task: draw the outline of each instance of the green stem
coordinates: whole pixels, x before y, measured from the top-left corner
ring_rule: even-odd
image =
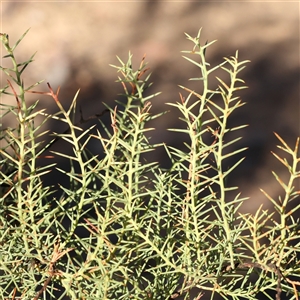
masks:
[[[227,93],[222,95],[224,102],[224,106],[222,122],[219,134],[218,133],[217,150],[217,157],[216,161],[218,173],[218,178],[220,190],[220,205],[223,222],[223,226],[226,233],[226,238],[230,260],[231,266],[233,269],[235,264],[234,257],[232,235],[231,228],[228,221],[228,206],[226,203],[226,190],[223,166],[224,157],[223,153],[224,147],[224,137],[227,130],[227,125],[228,117],[230,114],[230,102],[232,98],[235,87],[236,77],[238,71],[237,57],[233,59],[233,65],[232,63],[233,70],[231,73],[231,81],[230,86]]]

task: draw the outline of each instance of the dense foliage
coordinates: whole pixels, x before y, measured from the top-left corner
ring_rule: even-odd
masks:
[[[186,136],[187,142],[181,150],[165,144],[151,144],[151,131],[159,129],[149,128],[149,120],[166,116],[164,112],[154,116],[151,111],[151,101],[156,94],[145,95],[150,79],[144,57],[136,71],[132,66],[132,54],[125,63],[119,58],[119,65],[113,66],[119,74],[118,80],[124,89],[124,99],[91,118],[98,119],[98,125],[83,129],[83,117],[76,122],[77,93],[67,109],[62,105],[58,90],[54,91],[48,82],[48,91],[38,91],[39,82],[27,88],[23,81],[23,73],[34,57],[24,62],[18,62],[14,52],[26,33],[11,47],[8,34],[1,34],[2,44],[7,54],[3,59],[11,61],[11,67],[0,67],[6,82],[1,88],[0,94],[13,97],[11,103],[1,103],[1,119],[15,119],[16,127],[1,127],[0,210],[0,298],[5,299],[177,299],[214,299],[218,294],[225,299],[257,299],[258,295],[280,299],[283,293],[290,299],[298,299],[300,238],[298,213],[299,207],[295,200],[299,198],[299,137],[293,149],[277,134],[281,154],[272,153],[286,167],[289,177],[286,182],[273,173],[285,193],[276,199],[263,192],[275,208],[273,214],[261,207],[255,214],[243,214],[238,210],[246,198],[241,197],[237,187],[228,185],[227,179],[243,160],[240,155],[246,148],[238,148],[237,132],[246,125],[230,127],[228,120],[244,104],[238,95],[239,90],[246,88],[240,74],[247,61],[239,61],[238,52],[215,67],[206,61],[206,51],[214,42],[200,44],[201,29],[195,38],[186,35],[193,45],[192,51],[183,51],[185,59],[199,69],[199,86],[198,92],[182,86],[184,95],[180,94],[178,102],[168,104],[178,109],[184,124],[172,129]],[[47,95],[53,99],[58,109],[56,114],[49,114],[41,103],[27,104],[28,93]],[[172,164],[169,169],[163,169],[156,160],[146,161],[146,153],[163,146]],[[55,169],[63,173],[66,179],[55,186],[48,185],[42,178]],[[62,133],[48,132],[49,120],[62,123],[68,128]],[[213,90],[209,82],[216,71],[224,72],[226,80],[216,77],[219,85]],[[70,148],[52,151],[52,145],[58,140],[64,140]],[[59,165],[60,156],[69,160],[68,170]],[[39,158],[52,156],[49,164],[39,165]],[[104,113],[110,114],[111,122],[107,126],[102,119]],[[88,148],[91,142],[97,146],[98,154]]]

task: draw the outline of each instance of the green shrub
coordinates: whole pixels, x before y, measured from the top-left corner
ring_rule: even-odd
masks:
[[[195,47],[190,51],[184,51],[186,60],[198,67],[200,75],[198,91],[181,86],[186,96],[180,95],[178,102],[168,104],[179,110],[184,127],[170,129],[186,136],[187,142],[181,150],[164,144],[151,144],[149,121],[165,115],[164,111],[157,115],[151,114],[151,101],[156,94],[145,95],[150,76],[144,58],[136,71],[132,66],[132,54],[125,63],[120,59],[116,68],[119,75],[118,80],[124,88],[124,103],[119,101],[114,107],[106,106],[111,118],[109,126],[104,123],[101,114],[90,117],[98,119],[100,125],[82,129],[83,118],[75,120],[77,92],[69,108],[65,109],[59,98],[59,89],[55,92],[48,82],[48,91],[37,92],[36,85],[25,87],[22,74],[33,58],[21,63],[16,60],[15,50],[25,35],[11,48],[7,34],[1,34],[1,40],[6,52],[5,59],[11,61],[12,68],[1,67],[2,74],[8,78],[7,85],[1,88],[1,94],[11,95],[14,105],[1,104],[1,118],[16,119],[16,127],[1,128],[0,173],[1,192],[0,235],[0,299],[199,299],[203,297],[213,299],[218,295],[226,299],[255,299],[263,295],[271,299],[270,293],[280,300],[282,292],[290,299],[298,299],[300,238],[297,200],[300,192],[296,187],[296,182],[299,178],[299,137],[294,148],[290,148],[280,136],[276,135],[285,156],[272,153],[286,168],[289,175],[288,181],[284,181],[273,172],[274,177],[284,190],[284,195],[275,199],[263,192],[271,202],[275,209],[272,213],[260,207],[254,215],[241,213],[239,208],[246,199],[241,197],[236,187],[228,185],[227,179],[244,159],[237,158],[232,165],[228,164],[244,150],[234,146],[241,139],[236,133],[247,125],[230,127],[228,121],[233,113],[244,104],[237,94],[239,90],[246,88],[239,74],[248,61],[239,61],[238,52],[213,68],[206,60],[206,51],[214,42],[200,44],[200,30],[196,38],[186,35]],[[57,113],[49,114],[37,101],[30,106],[27,100],[29,92],[50,96],[58,107]],[[164,170],[157,161],[146,161],[147,153],[163,146],[168,155],[171,167]],[[65,176],[66,181],[55,186],[47,185],[44,176],[56,169]],[[56,121],[68,127],[64,133],[48,132],[48,121]],[[71,148],[53,152],[51,147],[58,140],[64,140]],[[211,75],[223,71],[227,80],[217,77],[218,87],[212,90]],[[51,156],[53,162],[45,165],[39,163],[40,158]],[[60,157],[69,159],[68,170],[60,165]],[[90,142],[98,148],[98,154],[89,149]],[[55,191],[59,197],[52,196]]]

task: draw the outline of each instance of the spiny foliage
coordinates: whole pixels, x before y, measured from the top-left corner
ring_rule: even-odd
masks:
[[[20,64],[15,57],[15,50],[27,32],[11,48],[7,34],[1,34],[1,40],[6,52],[5,60],[10,59],[12,67],[0,67],[8,82],[0,90],[2,95],[11,96],[15,104],[1,104],[1,119],[13,118],[17,126],[1,128],[0,211],[0,294],[2,299],[174,299],[178,297],[182,299],[214,299],[217,294],[226,299],[257,299],[264,294],[271,300],[270,291],[280,300],[282,291],[291,299],[298,299],[300,238],[298,212],[300,204],[289,205],[299,199],[300,191],[295,188],[299,176],[299,137],[294,148],[289,147],[282,138],[276,134],[285,156],[272,153],[287,169],[289,176],[287,183],[274,173],[275,178],[282,187],[285,194],[276,200],[263,191],[274,207],[276,212],[272,213],[260,207],[255,214],[243,214],[238,210],[244,201],[237,187],[227,185],[227,179],[244,159],[233,159],[246,149],[235,145],[242,138],[232,134],[247,125],[230,127],[228,120],[244,103],[238,96],[238,91],[247,87],[239,76],[248,61],[239,61],[238,52],[216,66],[211,66],[206,59],[206,51],[215,41],[200,45],[200,29],[196,38],[186,35],[193,45],[192,51],[184,51],[184,58],[198,68],[200,76],[195,78],[201,87],[197,92],[180,85],[186,95],[180,94],[179,102],[167,104],[179,110],[184,127],[169,129],[185,135],[188,142],[180,149],[163,144],[151,144],[149,137],[154,128],[148,128],[149,121],[166,116],[164,112],[156,115],[151,113],[151,100],[160,93],[145,95],[145,91],[151,84],[144,57],[136,71],[132,66],[132,54],[125,63],[118,57],[119,64],[113,66],[119,74],[118,80],[124,89],[124,100],[111,107],[107,105],[105,111],[85,119],[75,120],[78,92],[67,110],[61,103],[58,90],[54,91],[48,82],[48,92],[34,90],[40,82],[28,87],[24,86],[23,73],[34,57]],[[29,93],[47,95],[54,100],[59,111],[50,115],[37,101],[30,105],[27,99]],[[158,162],[145,160],[145,154],[163,146],[171,162],[170,169],[163,169]],[[43,177],[55,169],[62,173],[67,179],[54,187],[47,184]],[[62,133],[48,132],[49,120],[60,123],[68,128]],[[219,86],[215,89],[211,88],[211,75],[218,70],[226,74],[229,82],[216,76]],[[69,147],[54,152],[51,147],[58,140],[64,140]],[[91,119],[97,119],[99,124],[83,129],[81,124]],[[104,113],[110,113],[111,121],[107,126],[101,118]],[[42,165],[38,162],[41,157],[51,159],[52,163]],[[67,167],[60,165],[60,157],[70,161]],[[90,141],[98,148],[98,153],[89,149]],[[52,196],[58,190],[59,197]]]

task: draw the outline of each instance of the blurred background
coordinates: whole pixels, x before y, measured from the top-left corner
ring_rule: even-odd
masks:
[[[180,50],[191,50],[194,45],[185,38],[184,31],[194,37],[202,26],[202,42],[218,40],[213,46],[209,47],[206,56],[212,67],[221,62],[224,56],[232,56],[238,49],[240,60],[252,60],[240,75],[245,81],[249,89],[241,91],[240,95],[247,104],[241,108],[232,117],[232,123],[237,124],[250,124],[240,132],[243,139],[237,146],[242,147],[249,146],[249,150],[245,152],[246,159],[231,178],[231,185],[238,185],[243,195],[251,197],[243,207],[244,211],[252,211],[265,202],[269,204],[258,188],[262,188],[272,195],[277,195],[283,192],[271,174],[271,169],[286,177],[285,170],[271,154],[271,150],[281,154],[276,148],[277,140],[273,133],[274,130],[293,147],[300,130],[299,115],[299,2],[206,2],[202,1],[192,2],[133,1],[129,2],[108,1],[86,2],[82,1],[34,2],[1,2],[1,32],[9,34],[11,45],[29,28],[31,29],[16,51],[19,61],[26,60],[36,51],[35,62],[29,66],[25,76],[26,87],[44,78],[45,82],[34,90],[47,91],[46,81],[55,89],[61,85],[60,99],[66,107],[70,104],[76,91],[80,88],[78,100],[85,117],[102,112],[104,108],[103,101],[112,105],[122,91],[121,85],[115,82],[118,73],[108,64],[118,64],[116,55],[126,62],[130,50],[133,55],[134,65],[137,69],[144,53],[151,69],[153,85],[149,92],[163,92],[153,102],[153,113],[170,109],[170,113],[156,120],[152,126],[158,129],[153,135],[152,143],[163,142],[178,147],[183,147],[182,142],[175,133],[166,132],[166,128],[182,126],[177,113],[164,103],[179,101],[179,84],[196,90],[200,83],[187,81],[192,77],[199,77],[199,70],[181,57]],[[55,103],[50,97],[37,97],[38,95],[28,95],[32,101],[40,98],[42,102],[52,112],[56,111]],[[61,132],[65,130],[61,124],[53,123],[51,130]],[[157,151],[155,160],[164,162],[166,157],[163,152]],[[59,177],[48,179],[56,183]],[[4,126],[8,126],[10,120],[6,120]],[[6,65],[3,59],[0,65]],[[2,77],[1,86],[5,84]],[[1,101],[6,102],[4,96]]]
[[[58,2],[1,2],[1,32],[9,33],[11,45],[29,28],[31,29],[16,51],[19,61],[26,60],[36,51],[35,61],[25,73],[25,85],[30,85],[42,79],[46,80],[36,90],[47,91],[46,81],[50,83],[53,88],[61,87],[61,100],[66,106],[70,104],[76,91],[80,88],[78,100],[85,117],[104,111],[103,102],[112,104],[122,90],[121,85],[115,82],[118,73],[108,64],[118,64],[116,55],[126,62],[130,50],[133,55],[134,66],[138,67],[144,53],[151,69],[153,85],[149,92],[163,92],[153,102],[153,112],[170,110],[169,114],[155,120],[153,127],[159,129],[153,136],[152,142],[166,142],[172,146],[181,147],[183,142],[174,133],[166,132],[166,128],[182,126],[177,113],[164,103],[179,101],[180,84],[196,90],[199,89],[199,82],[188,82],[189,77],[199,77],[199,70],[180,56],[182,50],[192,50],[193,44],[186,39],[185,32],[194,37],[202,26],[202,42],[218,40],[207,52],[207,59],[213,66],[221,62],[224,56],[234,55],[238,49],[240,60],[252,60],[240,75],[250,88],[240,92],[240,96],[247,104],[232,116],[232,123],[250,125],[241,132],[243,139],[237,146],[250,146],[245,154],[247,158],[235,172],[236,176],[230,178],[232,184],[239,185],[243,196],[251,196],[242,209],[253,210],[266,200],[258,188],[263,188],[272,195],[276,195],[282,191],[271,175],[271,169],[283,174],[284,169],[270,153],[271,150],[276,151],[277,140],[272,131],[277,132],[292,146],[299,135],[299,3],[285,2],[192,2],[188,1],[176,2],[148,1],[119,2],[115,1],[81,2],[64,1]],[[28,96],[33,100],[40,98],[50,111],[56,111],[55,103],[48,97]],[[55,123],[52,130],[60,132],[64,129],[61,124]],[[156,160],[164,161],[165,157],[163,151],[158,151]]]

